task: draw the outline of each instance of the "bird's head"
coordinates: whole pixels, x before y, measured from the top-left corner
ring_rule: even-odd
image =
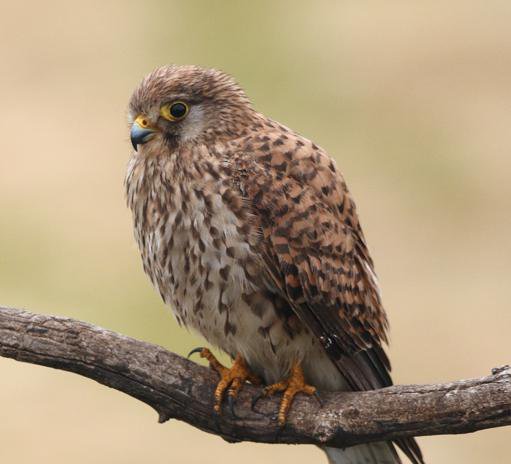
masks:
[[[214,69],[206,69],[195,66],[186,66],[170,65],[158,68],[144,78],[132,95],[129,106],[129,121],[131,125],[131,141],[135,150],[141,145],[147,144],[148,147],[156,143],[174,147],[187,143],[193,143],[209,138],[235,136],[250,119],[254,112],[246,95],[230,76]]]

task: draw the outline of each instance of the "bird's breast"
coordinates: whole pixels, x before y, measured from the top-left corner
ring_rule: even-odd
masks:
[[[257,231],[257,222],[243,207],[243,202],[236,191],[226,186],[220,179],[199,177],[178,182],[169,182],[157,170],[135,164],[129,167],[126,181],[128,204],[133,213],[135,236],[141,252],[144,269],[165,302],[171,306],[179,323],[196,330],[210,342],[232,355],[241,353],[253,370],[270,382],[278,381],[288,370],[294,359],[304,359],[304,369],[314,377],[335,370],[326,360],[320,346],[293,314],[285,300],[275,294],[264,280],[265,270],[257,251],[261,236]]]
[[[245,312],[252,312],[247,302],[253,294],[259,291],[257,276],[261,274],[259,264],[253,249],[256,239],[256,234],[237,194],[219,179],[201,177],[173,184],[167,182],[159,176],[153,177],[150,183],[140,182],[136,192],[131,190],[129,184],[137,185],[137,181],[128,174],[128,202],[133,212],[136,239],[140,249],[145,270],[166,303],[170,304],[179,323],[186,325],[197,330],[211,342],[229,351],[236,352],[232,338],[237,338],[242,330],[249,329]],[[262,315],[255,317],[261,322]]]

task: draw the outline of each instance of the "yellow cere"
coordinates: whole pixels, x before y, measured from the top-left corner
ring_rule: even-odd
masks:
[[[149,126],[149,122],[148,118],[144,115],[140,114],[142,115],[138,115],[134,122],[138,124],[140,127],[144,128],[148,128]]]

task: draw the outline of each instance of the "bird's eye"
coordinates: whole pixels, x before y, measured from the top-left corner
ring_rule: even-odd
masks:
[[[161,116],[170,121],[177,121],[182,119],[188,114],[189,108],[187,104],[178,100],[177,102],[172,103],[161,106],[160,112]]]

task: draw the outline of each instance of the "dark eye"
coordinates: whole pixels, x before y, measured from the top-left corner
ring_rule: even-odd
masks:
[[[183,103],[182,102],[178,102],[171,105],[170,109],[170,113],[174,118],[179,119],[183,117],[187,112],[187,106]]]
[[[187,104],[183,102],[180,101],[172,103],[163,105],[160,110],[160,114],[166,119],[170,121],[176,121],[182,119],[188,114],[189,108]]]

